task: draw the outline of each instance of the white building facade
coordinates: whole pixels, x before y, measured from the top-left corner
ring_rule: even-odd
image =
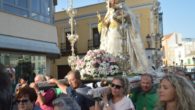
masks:
[[[183,43],[185,50],[185,57],[184,64],[188,72],[194,72],[195,70],[195,39],[191,38],[185,38],[183,39]]]
[[[57,31],[54,25],[54,20],[55,2],[52,0],[0,0],[0,62],[6,66],[11,65],[16,69],[16,77],[20,77],[20,75],[24,74],[29,78],[35,74],[33,73],[40,73],[42,74],[51,73],[51,66],[54,58],[60,54],[59,49],[57,45]]]
[[[178,67],[184,69],[188,72],[194,71],[193,70],[195,66],[195,40],[190,38],[186,38],[182,39],[182,34],[180,33],[172,33],[168,35],[167,35],[163,38],[162,45],[163,45],[164,53],[163,57],[165,62],[163,63],[167,66],[169,66]]]

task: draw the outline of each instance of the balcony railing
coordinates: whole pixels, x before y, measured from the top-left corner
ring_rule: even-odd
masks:
[[[65,44],[67,43],[61,43],[60,46],[61,55],[64,56],[72,55],[71,54],[71,48],[70,48]]]
[[[67,56],[71,55],[71,46],[66,44],[67,43],[61,43],[60,45],[61,55],[63,56]],[[76,44],[75,45],[75,54],[79,53],[78,52],[78,50]]]

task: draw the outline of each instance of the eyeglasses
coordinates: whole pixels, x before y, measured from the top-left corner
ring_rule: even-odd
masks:
[[[30,100],[26,99],[22,99],[24,100],[19,100],[15,101],[19,104],[20,103],[26,103]]]
[[[121,85],[113,84],[112,82],[111,87],[118,89],[122,88],[122,86]]]

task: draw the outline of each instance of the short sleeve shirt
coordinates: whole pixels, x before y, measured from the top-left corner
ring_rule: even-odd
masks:
[[[121,100],[116,103],[112,103],[112,100],[109,100],[109,103],[112,109],[113,110],[135,110],[134,106],[131,100],[132,99],[127,98],[129,97],[124,96]],[[105,107],[103,110],[107,110]]]
[[[45,99],[45,104],[41,105],[40,106],[39,102],[36,102],[37,106],[38,104],[42,110],[53,110],[54,109],[52,103],[52,102],[56,97],[55,91],[52,89],[48,89],[50,90],[44,91],[44,93],[42,93],[42,95]]]

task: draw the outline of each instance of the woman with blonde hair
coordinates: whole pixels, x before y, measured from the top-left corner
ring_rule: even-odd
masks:
[[[129,92],[129,82],[127,78],[123,77],[114,77],[111,84],[110,93],[109,92],[105,93],[102,94],[103,98],[102,96],[102,101],[100,102],[96,101],[95,104],[95,110],[135,110],[134,107],[134,106],[130,98],[127,97],[127,95]]]
[[[160,103],[156,110],[195,110],[195,90],[192,85],[185,77],[177,75],[166,75],[168,76],[164,76],[160,82],[159,95],[159,99]]]

